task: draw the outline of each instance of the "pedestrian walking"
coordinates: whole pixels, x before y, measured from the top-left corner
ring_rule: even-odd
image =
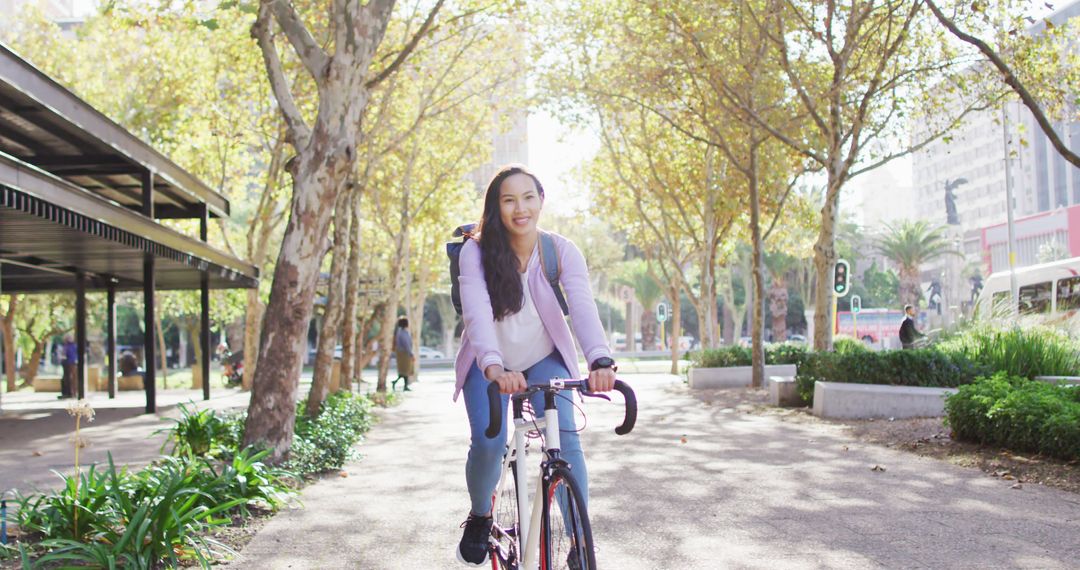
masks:
[[[396,389],[396,385],[399,380],[404,380],[404,387],[403,391],[410,391],[409,385],[410,377],[414,375],[414,361],[412,339],[408,329],[408,319],[403,317],[397,321],[397,326],[395,332],[395,352],[398,376],[392,383],[392,391]]]
[[[77,380],[78,351],[77,346],[71,333],[66,333],[63,338],[62,353],[62,364],[61,393],[60,398],[70,398],[74,396],[73,388]]]

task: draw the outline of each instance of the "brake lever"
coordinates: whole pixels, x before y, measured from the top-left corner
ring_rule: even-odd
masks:
[[[582,396],[584,396],[601,399],[611,402],[611,398],[605,394],[597,393],[586,390],[579,390]]]

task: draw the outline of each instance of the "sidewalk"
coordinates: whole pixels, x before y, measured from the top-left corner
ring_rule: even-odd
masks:
[[[53,470],[68,474],[74,473],[74,420],[65,410],[71,400],[58,400],[55,393],[22,392],[4,394],[4,411],[0,418],[0,491],[15,489],[24,492],[54,488],[62,483]],[[94,422],[82,424],[81,434],[90,445],[80,451],[80,461],[84,467],[94,463],[107,464],[110,451],[117,465],[142,466],[157,458],[165,438],[154,431],[172,425],[167,419],[179,417],[176,404],[190,401],[200,408],[210,407],[220,409],[246,407],[249,394],[240,390],[216,388],[209,401],[202,401],[202,390],[159,390],[157,394],[158,414],[144,414],[145,396],[142,391],[120,392],[111,401],[105,393],[92,392],[89,399],[96,412]]]
[[[642,407],[635,433],[619,438],[610,429],[622,419],[620,406],[590,402],[584,445],[589,458],[592,518],[601,569],[729,568],[1080,568],[1080,496],[1031,484],[1014,491],[1009,482],[932,460],[856,441],[832,425],[800,425],[707,405],[692,397],[673,376],[652,374],[629,376]],[[366,457],[346,469],[347,477],[332,476],[303,490],[303,508],[284,511],[267,524],[228,569],[360,568],[364,570],[460,567],[452,557],[468,507],[463,470],[468,434],[463,405],[451,403],[452,385],[448,376],[426,375],[402,405],[386,411],[361,448]]]

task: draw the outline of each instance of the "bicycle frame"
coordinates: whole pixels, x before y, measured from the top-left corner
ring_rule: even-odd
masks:
[[[516,474],[515,486],[519,527],[517,536],[513,540],[518,544],[519,567],[523,569],[533,569],[538,567],[539,563],[540,520],[543,512],[543,501],[546,494],[543,487],[544,477],[537,477],[531,506],[528,497],[529,484],[524,461],[526,454],[526,434],[537,429],[543,430],[544,436],[541,448],[541,472],[546,475],[556,462],[560,462],[559,453],[561,447],[558,410],[554,403],[554,394],[549,392],[544,394],[551,399],[551,403],[546,405],[543,419],[535,420],[527,420],[522,417],[515,402],[514,428],[512,437],[504,457],[500,481],[496,491],[498,496],[508,482],[508,475]],[[516,470],[510,470],[510,463],[518,461]],[[522,536],[527,537],[523,546],[521,540]]]
[[[555,468],[566,463],[560,457],[561,443],[559,413],[556,404],[557,392],[566,389],[578,389],[587,388],[587,381],[551,379],[546,387],[534,387],[530,389],[543,391],[545,400],[545,411],[542,419],[526,420],[523,413],[524,401],[532,392],[513,396],[513,433],[507,444],[507,450],[504,455],[500,480],[496,488],[496,498],[500,496],[511,474],[515,474],[515,486],[519,527],[515,536],[511,537],[517,548],[519,570],[534,570],[539,567],[540,537],[541,520],[544,510],[544,500],[547,495],[545,483]],[[541,469],[535,485],[535,491],[531,506],[528,495],[529,483],[524,462],[526,455],[526,434],[539,429],[543,434],[540,462]],[[636,399],[630,387],[621,381],[616,381],[616,389],[623,394],[626,405],[626,413],[623,423],[615,429],[617,434],[623,435],[631,431],[636,420]],[[490,411],[490,423],[486,432],[487,437],[495,437],[502,428],[502,401],[497,385],[493,383],[488,388]],[[496,552],[493,556],[505,556],[504,552]],[[517,469],[510,468],[512,462],[516,462]],[[499,528],[506,537],[505,529]]]

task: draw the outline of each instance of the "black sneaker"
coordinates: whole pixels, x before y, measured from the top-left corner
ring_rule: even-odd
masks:
[[[489,552],[489,540],[492,524],[491,516],[483,517],[470,514],[466,521],[460,526],[465,529],[457,551],[457,557],[460,562],[473,566],[481,566],[488,562]]]

